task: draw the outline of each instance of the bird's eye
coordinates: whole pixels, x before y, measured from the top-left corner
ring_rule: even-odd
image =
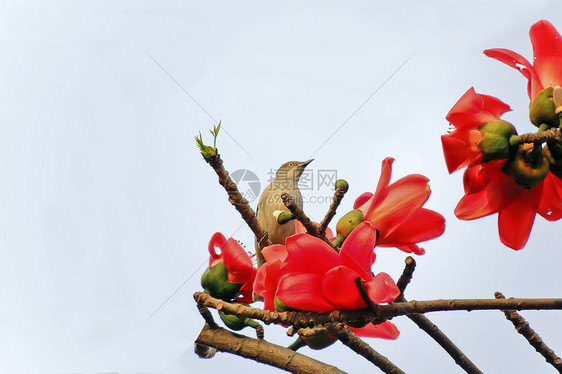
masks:
[[[291,163],[289,163],[289,166],[293,166],[294,165],[291,161]]]

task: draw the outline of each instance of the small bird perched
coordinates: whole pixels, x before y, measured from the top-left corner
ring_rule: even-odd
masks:
[[[295,226],[293,222],[283,224],[279,224],[274,214],[275,211],[288,211],[281,198],[282,193],[286,193],[294,197],[298,206],[303,207],[302,195],[298,187],[298,182],[306,166],[314,160],[312,159],[303,162],[295,161],[290,161],[283,164],[278,170],[274,179],[263,191],[259,200],[256,213],[258,222],[263,229],[268,232],[270,240],[274,244],[285,244],[285,239],[295,233]],[[259,267],[265,262],[258,241],[262,238],[256,238],[256,250],[258,265]]]

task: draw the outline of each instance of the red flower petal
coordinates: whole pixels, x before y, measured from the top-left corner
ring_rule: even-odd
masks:
[[[400,291],[393,280],[388,274],[384,273],[378,273],[372,280],[366,283],[369,299],[376,303],[381,303],[390,302],[396,299],[399,295]]]
[[[222,260],[222,255],[223,255],[222,251],[226,244],[226,239],[222,233],[216,232],[212,237],[208,245],[208,249],[210,254],[209,267]],[[220,254],[215,251],[217,247],[222,250]]]
[[[341,309],[356,309],[365,308],[366,306],[357,289],[355,281],[360,276],[354,271],[344,266],[339,266],[327,272],[322,278],[322,289],[323,293],[336,308]]]
[[[398,249],[403,251],[407,253],[413,253],[417,255],[421,255],[425,254],[425,249],[418,246],[419,245],[413,244],[412,245],[402,246],[397,246]]]
[[[257,269],[253,268],[250,276],[249,280],[244,283],[240,290],[240,296],[236,299],[239,301],[244,302],[249,304],[253,302],[252,293],[253,295],[253,286],[257,273]]]
[[[445,229],[445,219],[441,214],[428,209],[422,208],[414,212],[402,222],[398,228],[377,243],[380,246],[391,246],[393,247],[414,244],[416,243],[433,239],[442,235]]]
[[[379,338],[393,340],[397,339],[400,333],[399,331],[393,323],[389,321],[385,321],[385,322],[375,325],[371,323],[362,328],[353,328],[348,326],[349,329],[357,335],[361,337]]]
[[[509,106],[493,96],[479,94],[471,87],[455,104],[445,118],[456,127],[463,129],[469,126],[474,129],[483,122],[494,120],[498,118],[506,112],[511,110]]]
[[[383,190],[387,188],[389,185],[392,173],[392,163],[396,160],[391,157],[387,157],[382,161],[381,170],[381,175],[374,194],[374,198],[373,205],[380,201],[380,196]]]
[[[306,234],[297,234],[286,238],[286,246],[288,254],[287,263],[287,272],[296,273],[305,272],[310,273],[323,274],[332,268],[341,264],[340,258],[337,252],[328,244],[319,238]]]
[[[532,100],[543,88],[540,79],[532,65],[524,57],[517,53],[507,49],[497,48],[499,49],[489,49],[484,51],[484,54],[489,57],[496,59],[514,68],[522,73],[528,80],[528,95]],[[523,67],[518,66],[523,64]]]
[[[499,212],[498,223],[500,239],[502,243],[511,248],[517,250],[523,248],[528,240],[540,199],[542,191],[542,184],[536,186],[530,190],[526,190],[519,195],[512,203]]]
[[[264,309],[274,311],[274,299],[279,280],[280,270],[283,264],[281,260],[274,260],[272,261],[268,261],[261,266],[257,271],[257,272],[253,286],[253,291],[264,298]]]
[[[549,173],[543,182],[543,190],[540,203],[537,212],[543,217],[549,221],[555,221],[562,218],[562,179],[558,178],[551,173]]]
[[[277,259],[281,260],[282,262],[287,256],[287,250],[285,246],[285,245],[278,244],[274,244],[267,247],[263,248],[261,252],[264,257],[265,261],[273,261]]]
[[[247,252],[242,248],[240,244],[230,237],[226,243],[225,247],[222,248],[223,250],[222,256],[227,270],[227,281],[235,283],[244,283],[250,279],[252,272],[252,268],[253,268],[251,260]]]
[[[368,281],[372,278],[371,267],[374,262],[376,257],[374,251],[377,240],[377,231],[371,223],[364,221],[357,226],[349,235],[345,240],[340,251],[340,257],[343,265],[344,265],[358,273],[362,278]]]
[[[370,192],[366,192],[362,194],[355,200],[353,207],[353,209],[358,209],[362,206],[374,196],[374,194]]]
[[[325,312],[337,309],[324,295],[322,291],[322,275],[318,274],[302,273],[297,274],[288,274],[282,277],[279,283],[276,295],[280,300],[288,306],[294,308],[308,311]]]
[[[530,36],[534,52],[534,67],[537,74],[543,87],[554,87],[562,84],[562,43],[561,36],[551,23],[545,20],[541,20],[533,25],[530,30]]]
[[[449,135],[442,135],[441,138],[443,151],[447,167],[450,174],[454,172],[467,166],[472,161],[468,158],[470,154],[469,149],[466,143],[457,138],[452,137]]]

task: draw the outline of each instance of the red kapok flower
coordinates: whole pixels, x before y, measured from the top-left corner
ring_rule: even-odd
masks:
[[[373,302],[383,303],[392,301],[401,293],[392,279],[386,272],[375,275],[370,271],[376,257],[373,251],[377,238],[377,230],[368,222],[363,222],[346,238],[339,253],[322,240],[307,234],[297,234],[287,238],[286,245],[274,245],[264,248],[262,252],[266,261],[258,270],[253,290],[264,298],[264,309],[275,310],[276,299],[290,308],[309,311],[326,312],[338,309],[357,309],[367,307],[356,287],[355,280],[359,277],[364,280],[369,297]],[[376,328],[368,326],[365,332],[377,337],[397,338],[397,329],[388,321]]]
[[[470,88],[457,102],[449,112],[446,117],[454,129],[446,135],[441,136],[442,143],[445,159],[449,173],[452,173],[469,165],[482,158],[482,154],[478,146],[482,139],[482,134],[478,128],[485,122],[497,120],[506,112],[511,110],[509,106],[498,99],[491,96],[479,94],[474,91],[474,88]]]
[[[530,36],[533,47],[534,57],[534,64],[532,64],[520,54],[507,49],[488,49],[483,52],[488,56],[494,58],[520,71],[528,80],[528,93],[531,100],[535,98],[539,92],[546,88],[562,85],[562,43],[561,36],[551,23],[545,20],[541,20],[534,24],[530,30]]]
[[[385,158],[382,163],[381,175],[375,193],[364,193],[357,198],[354,204],[354,209],[359,209],[363,214],[364,220],[369,222],[378,230],[379,234],[376,245],[384,247],[396,247],[406,252],[420,254],[426,253],[416,243],[433,239],[441,235],[445,228],[445,218],[435,211],[423,208],[431,193],[426,176],[416,174],[412,174],[402,178],[390,185],[393,158]]]
[[[498,224],[500,239],[504,245],[516,250],[524,248],[529,236],[537,212],[550,222],[562,218],[562,181],[549,172],[546,177],[540,184],[528,189],[517,184],[513,178],[507,175],[502,170],[506,161],[498,160],[483,164],[476,164],[467,168],[464,175],[464,184],[465,194],[455,209],[455,214],[459,219],[471,220],[498,213]]]
[[[210,268],[222,262],[226,268],[228,282],[242,285],[240,289],[240,295],[236,299],[243,302],[252,303],[252,288],[256,275],[257,269],[253,268],[251,258],[238,242],[232,238],[226,239],[222,233],[216,232],[212,237],[209,243],[208,248],[210,254],[209,267]],[[217,253],[216,247],[220,249],[220,253]]]

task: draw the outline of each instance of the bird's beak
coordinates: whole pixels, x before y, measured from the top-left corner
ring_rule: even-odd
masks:
[[[311,160],[304,161],[297,164],[299,167],[303,167],[303,168],[305,167],[313,161],[315,160],[313,159],[309,159]]]

